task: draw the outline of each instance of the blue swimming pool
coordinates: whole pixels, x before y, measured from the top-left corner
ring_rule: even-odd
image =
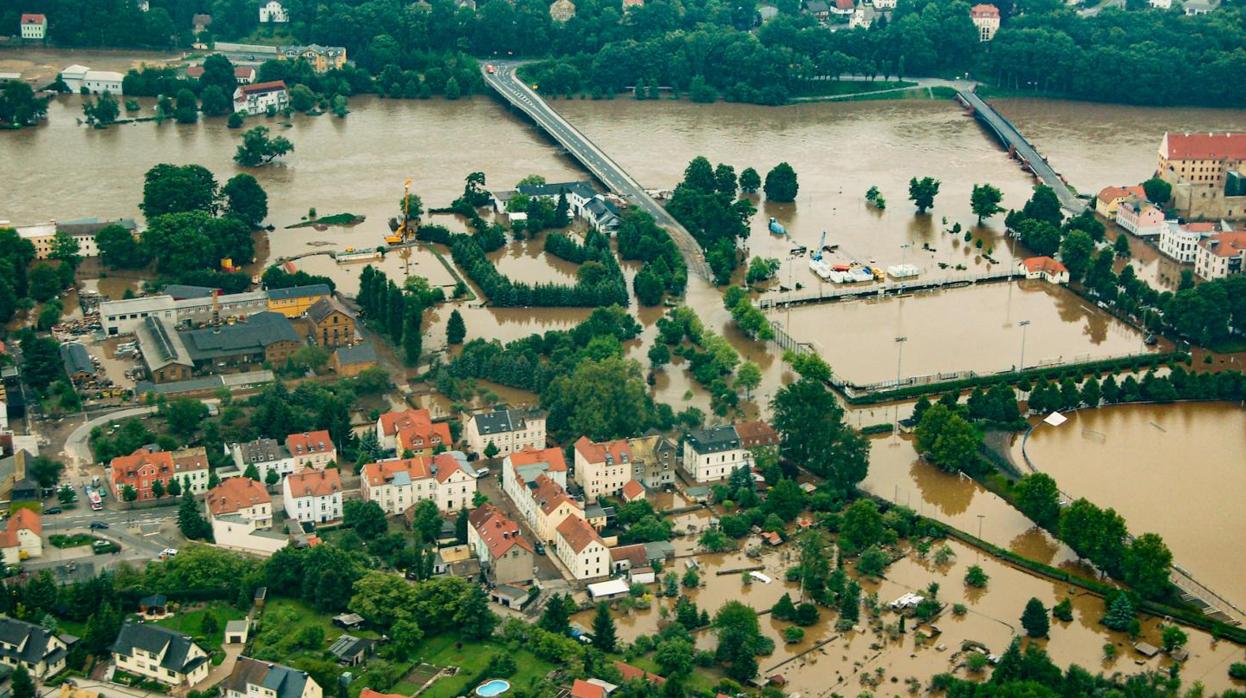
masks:
[[[492,679],[482,684],[475,689],[476,695],[482,698],[493,698],[509,691],[510,685],[508,681],[497,679]]]

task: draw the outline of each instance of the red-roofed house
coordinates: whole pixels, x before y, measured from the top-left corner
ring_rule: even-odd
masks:
[[[235,516],[255,522],[257,528],[270,528],[272,524],[272,500],[264,485],[254,480],[244,477],[232,477],[226,479],[209,491],[205,500],[210,520],[225,517]]]
[[[235,78],[238,83],[242,85],[247,85],[253,83],[256,77],[256,71],[254,67],[248,66],[235,66],[234,71]]]
[[[1172,186],[1172,206],[1186,217],[1208,219],[1246,219],[1246,133],[1184,133],[1170,132],[1165,134],[1159,147],[1157,168],[1158,175]]]
[[[387,515],[398,515],[423,500],[433,500],[441,511],[453,511],[469,507],[476,491],[475,478],[468,474],[456,457],[448,452],[432,457],[420,456],[408,459],[393,459],[366,464],[362,470],[360,487],[363,500],[376,502]]]
[[[527,498],[525,490],[541,474],[545,474],[565,489],[567,481],[567,466],[562,450],[556,448],[527,448],[510,454],[503,460],[502,471],[503,491],[522,508],[521,502]]]
[[[204,452],[202,448],[187,452],[179,451],[178,454],[186,454],[186,458],[175,458],[176,454],[164,451],[155,451],[143,446],[127,456],[118,456],[111,461],[108,467],[108,478],[115,496],[120,500],[127,485],[135,489],[139,502],[154,499],[153,484],[159,481],[167,494],[169,481],[175,480],[195,493],[205,491],[209,473],[206,455],[201,459],[194,455]]]
[[[1067,268],[1059,261],[1047,256],[1025,258],[1018,263],[1018,268],[1025,273],[1027,279],[1041,279],[1053,283],[1063,284],[1069,282],[1069,276]]]
[[[763,421],[757,420],[736,422],[735,427],[742,448],[750,449],[775,446],[779,445],[779,435],[770,425]]]
[[[268,82],[243,85],[236,89],[233,96],[234,110],[243,112],[250,115],[266,114],[271,109],[278,112],[283,109],[289,104],[289,98],[285,83],[281,80]]]
[[[533,578],[534,560],[534,547],[522,534],[517,523],[507,517],[497,508],[490,504],[485,504],[469,513],[468,544],[475,553],[490,581],[495,584],[513,584],[527,582]]]
[[[645,671],[632,665],[619,661],[615,661],[614,665],[621,675],[624,682],[640,679],[643,679],[659,686],[664,685],[666,680],[662,677]]]
[[[855,4],[854,0],[833,0],[833,2],[829,2],[829,13],[844,16],[849,16],[855,11]]]
[[[1216,224],[1208,222],[1181,223],[1175,220],[1167,220],[1160,236],[1158,245],[1160,252],[1179,262],[1193,264],[1196,260],[1199,241],[1218,231]]]
[[[450,447],[452,441],[448,423],[434,423],[428,410],[424,409],[409,409],[404,411],[385,412],[377,419],[376,436],[381,448],[387,450],[395,450],[400,454],[409,449],[417,455],[431,455],[438,446]]]
[[[332,468],[318,470],[309,468],[302,471],[288,474],[283,483],[283,503],[288,517],[304,522],[322,523],[341,519],[343,515],[342,486],[339,470]]]
[[[0,546],[5,564],[13,565],[31,557],[41,557],[43,548],[41,536],[42,528],[39,514],[25,507],[14,510],[4,530],[0,532]]]
[[[604,495],[619,495],[627,483],[633,480],[631,450],[627,441],[622,439],[598,443],[581,436],[574,444],[575,481],[583,488],[585,500],[595,500]]]
[[[25,40],[42,40],[46,38],[47,25],[48,23],[45,15],[36,13],[21,14],[21,38]]]
[[[607,693],[604,687],[598,684],[575,678],[570,693],[571,698],[606,698]]]
[[[611,573],[611,557],[608,549],[596,530],[577,514],[567,516],[557,527],[554,546],[557,556],[577,580],[589,579],[606,576]]]
[[[995,34],[1000,29],[1001,18],[999,10],[995,5],[987,4],[976,4],[971,9],[971,19],[974,25],[978,29],[981,42],[987,42],[992,40]]]
[[[1115,219],[1120,204],[1132,197],[1139,199],[1146,199],[1145,191],[1141,185],[1120,187],[1114,186],[1107,186],[1099,192],[1096,198],[1095,211],[1108,219]]]
[[[1199,242],[1195,262],[1195,274],[1207,280],[1224,278],[1231,275],[1242,274],[1246,267],[1246,232],[1225,232],[1212,235]]]
[[[293,468],[296,472],[309,467],[321,469],[336,461],[336,449],[328,430],[321,430],[288,435],[285,440],[285,446],[293,462]]]
[[[645,488],[637,481],[633,479],[627,482],[622,489],[621,494],[622,499],[626,502],[636,501],[645,497]]]

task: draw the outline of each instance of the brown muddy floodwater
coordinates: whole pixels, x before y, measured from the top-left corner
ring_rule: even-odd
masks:
[[[1200,582],[1241,608],[1246,606],[1246,519],[1241,516],[1242,497],[1246,490],[1246,409],[1228,403],[1184,403],[1171,405],[1128,405],[1069,413],[1069,421],[1056,428],[1041,423],[1031,434],[1024,451],[1035,468],[1053,476],[1067,495],[1086,498],[1101,506],[1114,508],[1124,516],[1132,533],[1154,532],[1160,534],[1173,552],[1174,561]]]
[[[1024,338],[1024,366],[1031,367],[1148,352],[1141,334],[1064,289],[1038,280],[957,288],[882,300],[861,300],[800,306],[789,311],[773,310],[768,315],[782,324],[790,322],[791,333],[797,340],[810,342],[840,376],[860,385],[896,379],[897,366],[904,377],[971,370],[983,373],[1011,370],[1020,364]],[[901,357],[896,337],[906,337]],[[1024,332],[1020,322],[1027,320],[1031,323]]]
[[[710,108],[688,102],[616,100],[605,102],[556,100],[552,105],[604,150],[646,188],[672,189],[689,161],[699,155],[734,166],[738,173],[750,165],[762,175],[782,160],[794,167],[801,183],[797,202],[790,204],[767,204],[761,197],[748,242],[751,255],[786,259],[793,244],[814,248],[825,230],[828,244],[839,244],[842,258],[887,265],[905,262],[919,265],[925,274],[939,273],[938,261],[986,271],[987,261],[939,232],[957,222],[972,229],[976,221],[968,206],[973,184],[992,183],[1004,192],[1004,206],[1021,207],[1035,183],[952,101],[910,101],[800,104],[779,109],[743,104],[717,104]],[[927,216],[916,216],[907,196],[908,179],[930,175],[943,182],[934,210]],[[1012,242],[1004,237],[1001,216],[975,231],[1001,264],[1010,263]],[[885,212],[866,207],[864,196],[868,187],[877,185],[889,203]],[[817,279],[801,259],[791,271],[793,282],[816,285]],[[775,217],[788,231],[787,237],[774,236],[767,231],[769,217]],[[781,270],[780,280],[787,284],[789,269]]]

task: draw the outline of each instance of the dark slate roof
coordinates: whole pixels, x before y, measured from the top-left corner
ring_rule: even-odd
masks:
[[[699,453],[708,453],[731,450],[740,447],[740,441],[734,427],[730,425],[724,425],[701,429],[695,429],[688,432],[685,438],[695,451]]]
[[[267,291],[269,299],[274,300],[279,300],[315,296],[325,296],[330,295],[331,291],[327,285],[323,284],[312,284],[312,285],[288,287],[286,288],[270,289]]]
[[[377,362],[377,355],[373,347],[370,343],[364,342],[353,346],[339,347],[336,351],[339,365],[344,366],[362,364],[373,364]]]
[[[322,298],[312,305],[307,312],[307,317],[314,323],[319,324],[334,311],[338,311],[349,317],[354,317],[354,313],[336,301],[336,299],[328,298]]]
[[[526,429],[526,419],[532,414],[528,411],[517,409],[500,408],[491,412],[474,414],[478,431],[481,435],[503,433]]]
[[[160,667],[180,673],[187,673],[207,660],[206,656],[188,658],[195,644],[189,636],[155,625],[129,622],[123,626],[112,648],[112,652],[127,656],[133,656],[136,647],[155,654],[165,653]]]
[[[266,347],[279,341],[299,342],[300,338],[287,317],[277,312],[262,312],[251,316],[247,321],[236,324],[190,331],[181,335],[191,359],[196,361],[261,352]]]
[[[540,184],[525,184],[516,188],[518,192],[530,197],[547,197],[556,198],[564,191],[569,194],[575,193],[586,199],[593,197],[596,193],[591,184],[586,181]]]
[[[71,376],[77,372],[94,373],[95,369],[87,350],[82,344],[75,342],[68,342],[60,345],[60,354],[66,370]]]
[[[181,284],[170,284],[164,287],[164,293],[176,299],[203,298],[212,296],[218,289],[210,287]]]
[[[136,230],[137,226],[135,220],[130,218],[110,219],[102,219],[92,217],[63,221],[57,221],[56,226],[57,231],[77,236],[94,235],[104,228],[113,225],[117,225],[131,231]]]
[[[276,461],[285,457],[281,444],[274,439],[268,438],[259,438],[252,441],[239,444],[239,450],[244,464],[265,463]]]
[[[243,695],[249,694],[248,686],[252,685],[261,686],[274,692],[278,698],[300,698],[308,681],[312,681],[307,673],[278,664],[264,662],[248,657],[239,657],[232,672],[223,684],[227,691],[235,691]]]
[[[10,618],[0,618],[0,642],[5,643],[0,648],[0,657],[15,659],[34,664],[55,654],[60,646],[50,647],[50,635],[39,626]]]
[[[374,643],[372,640],[363,639],[347,634],[343,634],[330,646],[329,652],[339,659],[346,660],[352,659],[368,651]]]

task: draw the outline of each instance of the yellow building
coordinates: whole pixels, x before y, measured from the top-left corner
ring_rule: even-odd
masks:
[[[278,53],[281,60],[297,60],[301,58],[307,61],[316,73],[321,73],[344,67],[347,61],[347,50],[343,47],[322,46],[315,44],[305,46],[292,46],[282,47]]]
[[[280,313],[288,318],[295,318],[303,316],[317,301],[332,299],[332,290],[325,284],[313,284],[311,285],[268,290],[268,310]]]

